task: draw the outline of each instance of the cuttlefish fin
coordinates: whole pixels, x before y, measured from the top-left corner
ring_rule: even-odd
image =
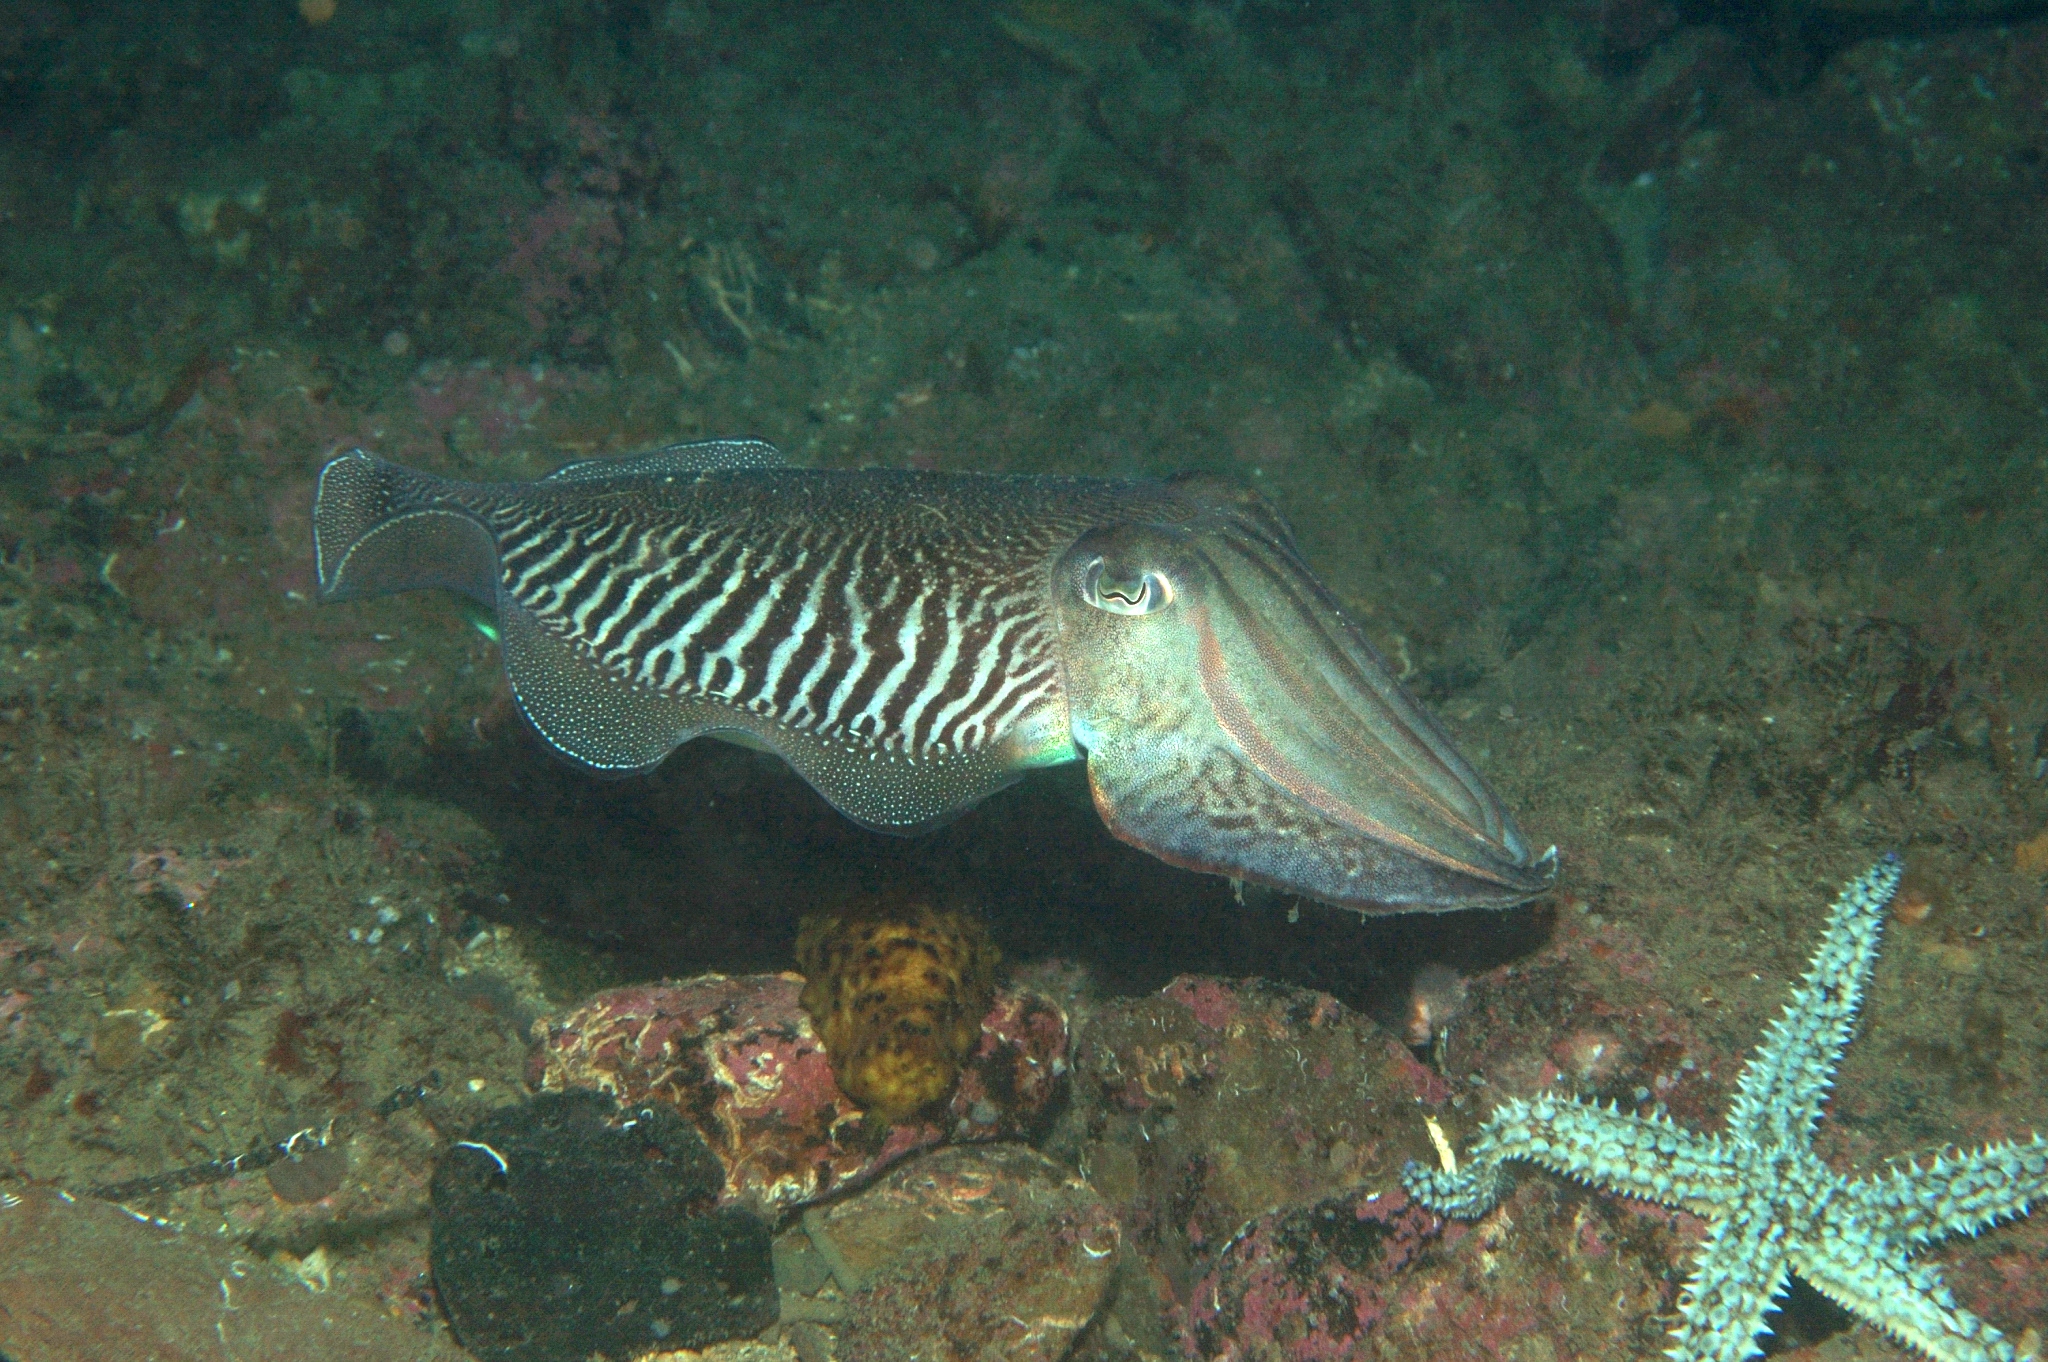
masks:
[[[675,477],[722,470],[786,467],[786,460],[776,447],[759,440],[710,440],[679,443],[633,455],[594,457],[565,464],[539,479],[540,484],[585,483],[657,477]]]

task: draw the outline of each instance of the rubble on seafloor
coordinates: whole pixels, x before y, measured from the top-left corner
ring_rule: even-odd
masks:
[[[1182,976],[1152,995],[1094,1001],[1070,1041],[1065,1010],[1034,993],[999,992],[944,1117],[876,1130],[837,1086],[799,998],[802,979],[788,974],[697,979],[608,990],[536,1024],[535,1101],[500,1109],[451,1145],[435,1182],[438,1292],[477,1357],[539,1362],[599,1353],[676,1362],[896,1362],[967,1356],[982,1362],[1261,1362],[1653,1356],[1659,1349],[1700,1224],[1691,1215],[1529,1177],[1476,1226],[1441,1220],[1402,1192],[1398,1169],[1437,1156],[1432,1121],[1462,1140],[1488,1102],[1477,1071],[1449,1080],[1388,1029],[1326,994],[1260,979]],[[1715,1076],[1674,1056],[1713,1048],[1675,1025],[1609,942],[1606,951],[1551,950],[1469,981],[1473,1023],[1488,1029],[1449,1052],[1515,1088],[1627,1089],[1666,1065],[1686,1081],[1657,1088],[1681,1103]],[[107,1252],[139,1260],[146,1243],[210,1264],[198,1239],[171,1226],[35,1194],[1,1215],[0,1291],[12,1311],[80,1292],[75,1264]],[[663,1270],[598,1313],[642,1347],[583,1336],[565,1352],[551,1329],[571,1314],[527,1279],[571,1282],[622,1245],[634,1256],[674,1250],[687,1270]],[[1950,1274],[1973,1308],[2002,1280],[2006,1321],[2024,1326],[2048,1239],[2024,1221],[1991,1252],[1974,1252]],[[174,1344],[212,1326],[217,1306],[174,1272],[149,1286],[146,1318],[124,1307],[79,1327],[98,1340],[153,1329]],[[238,1266],[224,1276],[342,1306],[334,1260],[317,1248],[308,1258]],[[731,1246],[705,1215],[746,1218],[759,1227],[754,1302],[739,1312],[717,1305]],[[401,1331],[376,1348],[288,1354],[374,1359],[455,1355],[432,1334]],[[1782,1343],[1817,1342],[1848,1327],[1820,1306],[1773,1321]],[[0,1349],[32,1358],[35,1333],[0,1318]],[[712,1288],[702,1316],[676,1317],[701,1265]],[[562,1263],[504,1237],[521,1216]],[[678,1171],[673,1214],[647,1180],[659,1166]],[[522,1213],[511,1166],[538,1162]],[[464,1324],[463,1274],[489,1306]],[[599,1146],[621,1140],[622,1163],[607,1173]],[[1517,1027],[1518,1007],[1556,1012]],[[572,1126],[590,1139],[556,1148]]]
[[[844,1298],[843,1313],[830,1322],[832,1354],[846,1362],[890,1362],[915,1357],[971,1357],[1057,1362],[1091,1320],[1111,1287],[1121,1242],[1121,1227],[1102,1198],[1075,1171],[1023,1145],[947,1147],[900,1166],[862,1193],[803,1217],[803,1231],[829,1265]],[[785,1319],[795,1302],[785,1286]]]
[[[703,1124],[735,1178],[730,1193],[782,1216],[774,1254],[782,1317],[756,1344],[808,1361],[949,1356],[1088,1359],[1628,1356],[1652,1348],[1677,1287],[1665,1268],[1685,1252],[1687,1218],[1537,1185],[1517,1192],[1506,1213],[1476,1230],[1431,1216],[1401,1192],[1397,1171],[1410,1159],[1435,1157],[1424,1115],[1453,1117],[1455,1088],[1386,1029],[1328,995],[1263,980],[1182,976],[1154,995],[1098,1003],[1075,1040],[1070,1084],[1042,1090],[1027,1120],[893,1130],[879,1146],[864,1143],[795,1002],[793,975],[615,989],[546,1026],[543,1086],[602,1083],[630,1102],[663,1101]],[[1054,1072],[1065,1034],[1026,1064],[1002,1037],[1018,1004],[1003,996],[986,1023],[978,1086],[953,1101],[954,1116],[989,1100],[988,1072]],[[935,1147],[948,1134],[1011,1141]],[[728,1342],[705,1357],[742,1357]],[[1013,1142],[1037,1134],[1044,1154]]]
[[[855,1187],[908,1153],[946,1140],[1018,1139],[1031,1133],[1045,1117],[1066,1068],[1067,1021],[1058,1005],[1032,995],[998,994],[947,1106],[936,1116],[888,1126],[862,1110],[837,1085],[823,1046],[798,1000],[804,981],[792,973],[639,985],[604,991],[558,1018],[536,1025],[542,1045],[534,1060],[534,1085],[541,1090],[596,1089],[629,1106],[659,1103],[691,1120],[725,1167],[728,1182],[722,1198],[775,1215]]]
[[[1073,1097],[1047,1147],[1083,1168],[1125,1226],[1126,1264],[1092,1356],[1209,1359],[1552,1356],[1631,1356],[1657,1329],[1646,1320],[1667,1301],[1658,1263],[1674,1233],[1669,1216],[1617,1229],[1556,1198],[1533,1197],[1484,1233],[1445,1223],[1410,1202],[1397,1180],[1404,1162],[1435,1157],[1424,1116],[1451,1113],[1456,1089],[1387,1030],[1325,994],[1266,981],[1182,977],[1153,996],[1108,1003],[1077,1040]],[[1494,1250],[1509,1231],[1525,1242],[1598,1245],[1584,1271],[1556,1274],[1559,1255],[1542,1249],[1511,1263]]]
[[[804,1358],[875,1362],[918,1356],[970,1356],[1056,1362],[1095,1316],[1116,1271],[1122,1228],[1104,1200],[1072,1169],[1017,1141],[1043,1130],[1067,1069],[1067,1029],[1061,1008],[1032,994],[998,993],[983,1019],[948,1106],[934,1118],[889,1125],[855,1105],[838,1086],[799,995],[803,979],[787,975],[715,977],[608,991],[536,1029],[544,1047],[536,1061],[541,1100],[620,1102],[627,1113],[701,1129],[718,1164],[720,1213],[777,1216],[788,1222],[776,1242],[773,1276],[782,1296],[778,1334]],[[515,1157],[475,1134],[455,1147],[486,1198]],[[625,1233],[623,1208],[591,1226],[600,1239]],[[512,1350],[488,1355],[514,1359],[540,1355]]]
[[[1834,1170],[2046,1128],[2048,795],[2040,202],[2048,176],[2048,25],[2004,0],[1776,0],[1771,4],[996,0],[980,5],[762,7],[719,0],[313,0],[242,8],[0,2],[0,280],[0,788],[0,1354],[14,1362],[161,1356],[453,1358],[424,1250],[429,1171],[450,1141],[523,1104],[533,1019],[590,1024],[538,1067],[626,1092],[707,1093],[717,1147],[776,1219],[777,1323],[676,1362],[806,1362],[893,1355],[882,1308],[966,1322],[1057,1248],[1075,1294],[977,1327],[990,1357],[1024,1355],[1033,1321],[1073,1318],[1073,1361],[1655,1357],[1704,1229],[1695,1218],[1532,1174],[1480,1222],[1441,1225],[1404,1198],[1393,1170],[1430,1152],[1425,1116],[1462,1150],[1500,1097],[1577,1096],[1715,1131],[1742,1062],[1801,962],[1830,856],[1900,846],[1911,864],[1864,1021],[1814,1150]],[[1055,1008],[997,1002],[944,1118],[877,1132],[799,1035],[796,982],[731,981],[710,1011],[602,984],[785,965],[797,915],[912,859],[821,823],[809,789],[737,749],[680,752],[661,776],[599,787],[531,751],[486,642],[436,602],[392,602],[373,617],[315,609],[307,506],[320,460],[358,443],[463,478],[534,478],[562,460],[742,432],[778,440],[812,466],[1233,477],[1268,494],[1339,597],[1525,820],[1572,856],[1567,895],[1511,943],[1497,917],[1363,928],[1326,957],[1213,881],[1115,861],[1077,773],[1039,775],[915,852],[982,899],[1022,971],[1058,955],[1094,981]],[[1960,1302],[2035,1355],[2048,1320],[2048,1213],[1931,1253]],[[943,1252],[862,1267],[850,1227],[943,1179],[947,1243],[995,1258],[954,1274]],[[1885,1337],[1793,1298],[1769,1347],[1815,1362],[1903,1357]],[[1093,1216],[1079,1176],[1122,1230],[1112,1257],[977,1210],[1021,1189]],[[1180,973],[1262,974],[1331,989],[1374,1021],[1315,992]],[[687,1032],[707,1067],[664,1077],[664,1046]],[[1444,952],[1399,1019],[1387,984]],[[118,1192],[136,1216],[49,1190]]]
[[[296,1274],[251,1262],[239,1246],[105,1203],[73,1199],[49,1188],[6,1194],[0,1214],[0,1352],[24,1362],[66,1362],[107,1359],[234,1357],[272,1362],[459,1362],[466,1355],[444,1334],[417,1329],[351,1293],[332,1290],[323,1258]]]

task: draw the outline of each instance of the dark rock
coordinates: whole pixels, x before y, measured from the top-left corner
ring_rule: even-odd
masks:
[[[778,1317],[767,1225],[748,1209],[714,1204],[724,1183],[723,1168],[690,1124],[661,1106],[622,1111],[602,1093],[552,1093],[493,1115],[446,1153],[434,1174],[431,1262],[436,1287],[462,1344],[486,1362],[580,1362],[594,1355],[624,1359],[658,1348],[692,1347],[757,1333]]]
[[[51,411],[68,415],[100,410],[105,406],[90,384],[76,372],[68,370],[57,370],[47,374],[36,383],[34,390],[36,400]]]

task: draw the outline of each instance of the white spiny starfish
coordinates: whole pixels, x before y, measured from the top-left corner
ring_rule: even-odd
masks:
[[[1724,1131],[1710,1135],[1565,1097],[1504,1101],[1480,1128],[1464,1167],[1449,1172],[1410,1163],[1403,1179],[1416,1200],[1442,1214],[1474,1219],[1496,1204],[1506,1187],[1503,1162],[1523,1159],[1618,1193],[1690,1210],[1710,1223],[1680,1305],[1670,1357],[1687,1362],[1734,1362],[1755,1355],[1763,1318],[1793,1271],[1839,1305],[1942,1362],[2012,1362],[2014,1349],[1996,1329],[1957,1306],[1935,1267],[1910,1261],[1924,1246],[1954,1233],[1973,1234],[2048,1194],[2048,1142],[2003,1143],[1853,1179],[1835,1173],[1812,1151],[1811,1140],[1877,953],[1885,908],[1898,883],[1902,866],[1890,857],[1847,886],[1834,905],[1809,971],[1741,1075]]]

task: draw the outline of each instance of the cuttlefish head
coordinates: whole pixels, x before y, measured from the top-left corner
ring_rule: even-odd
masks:
[[[1057,562],[1052,583],[1073,739],[1084,752],[1097,811],[1116,836],[1176,865],[1264,884],[1367,912],[1509,906],[1544,892],[1555,878],[1555,851],[1533,856],[1506,809],[1428,712],[1403,687],[1303,562],[1279,516],[1253,494],[1198,481],[1182,485],[1187,515],[1100,527],[1082,535]]]

